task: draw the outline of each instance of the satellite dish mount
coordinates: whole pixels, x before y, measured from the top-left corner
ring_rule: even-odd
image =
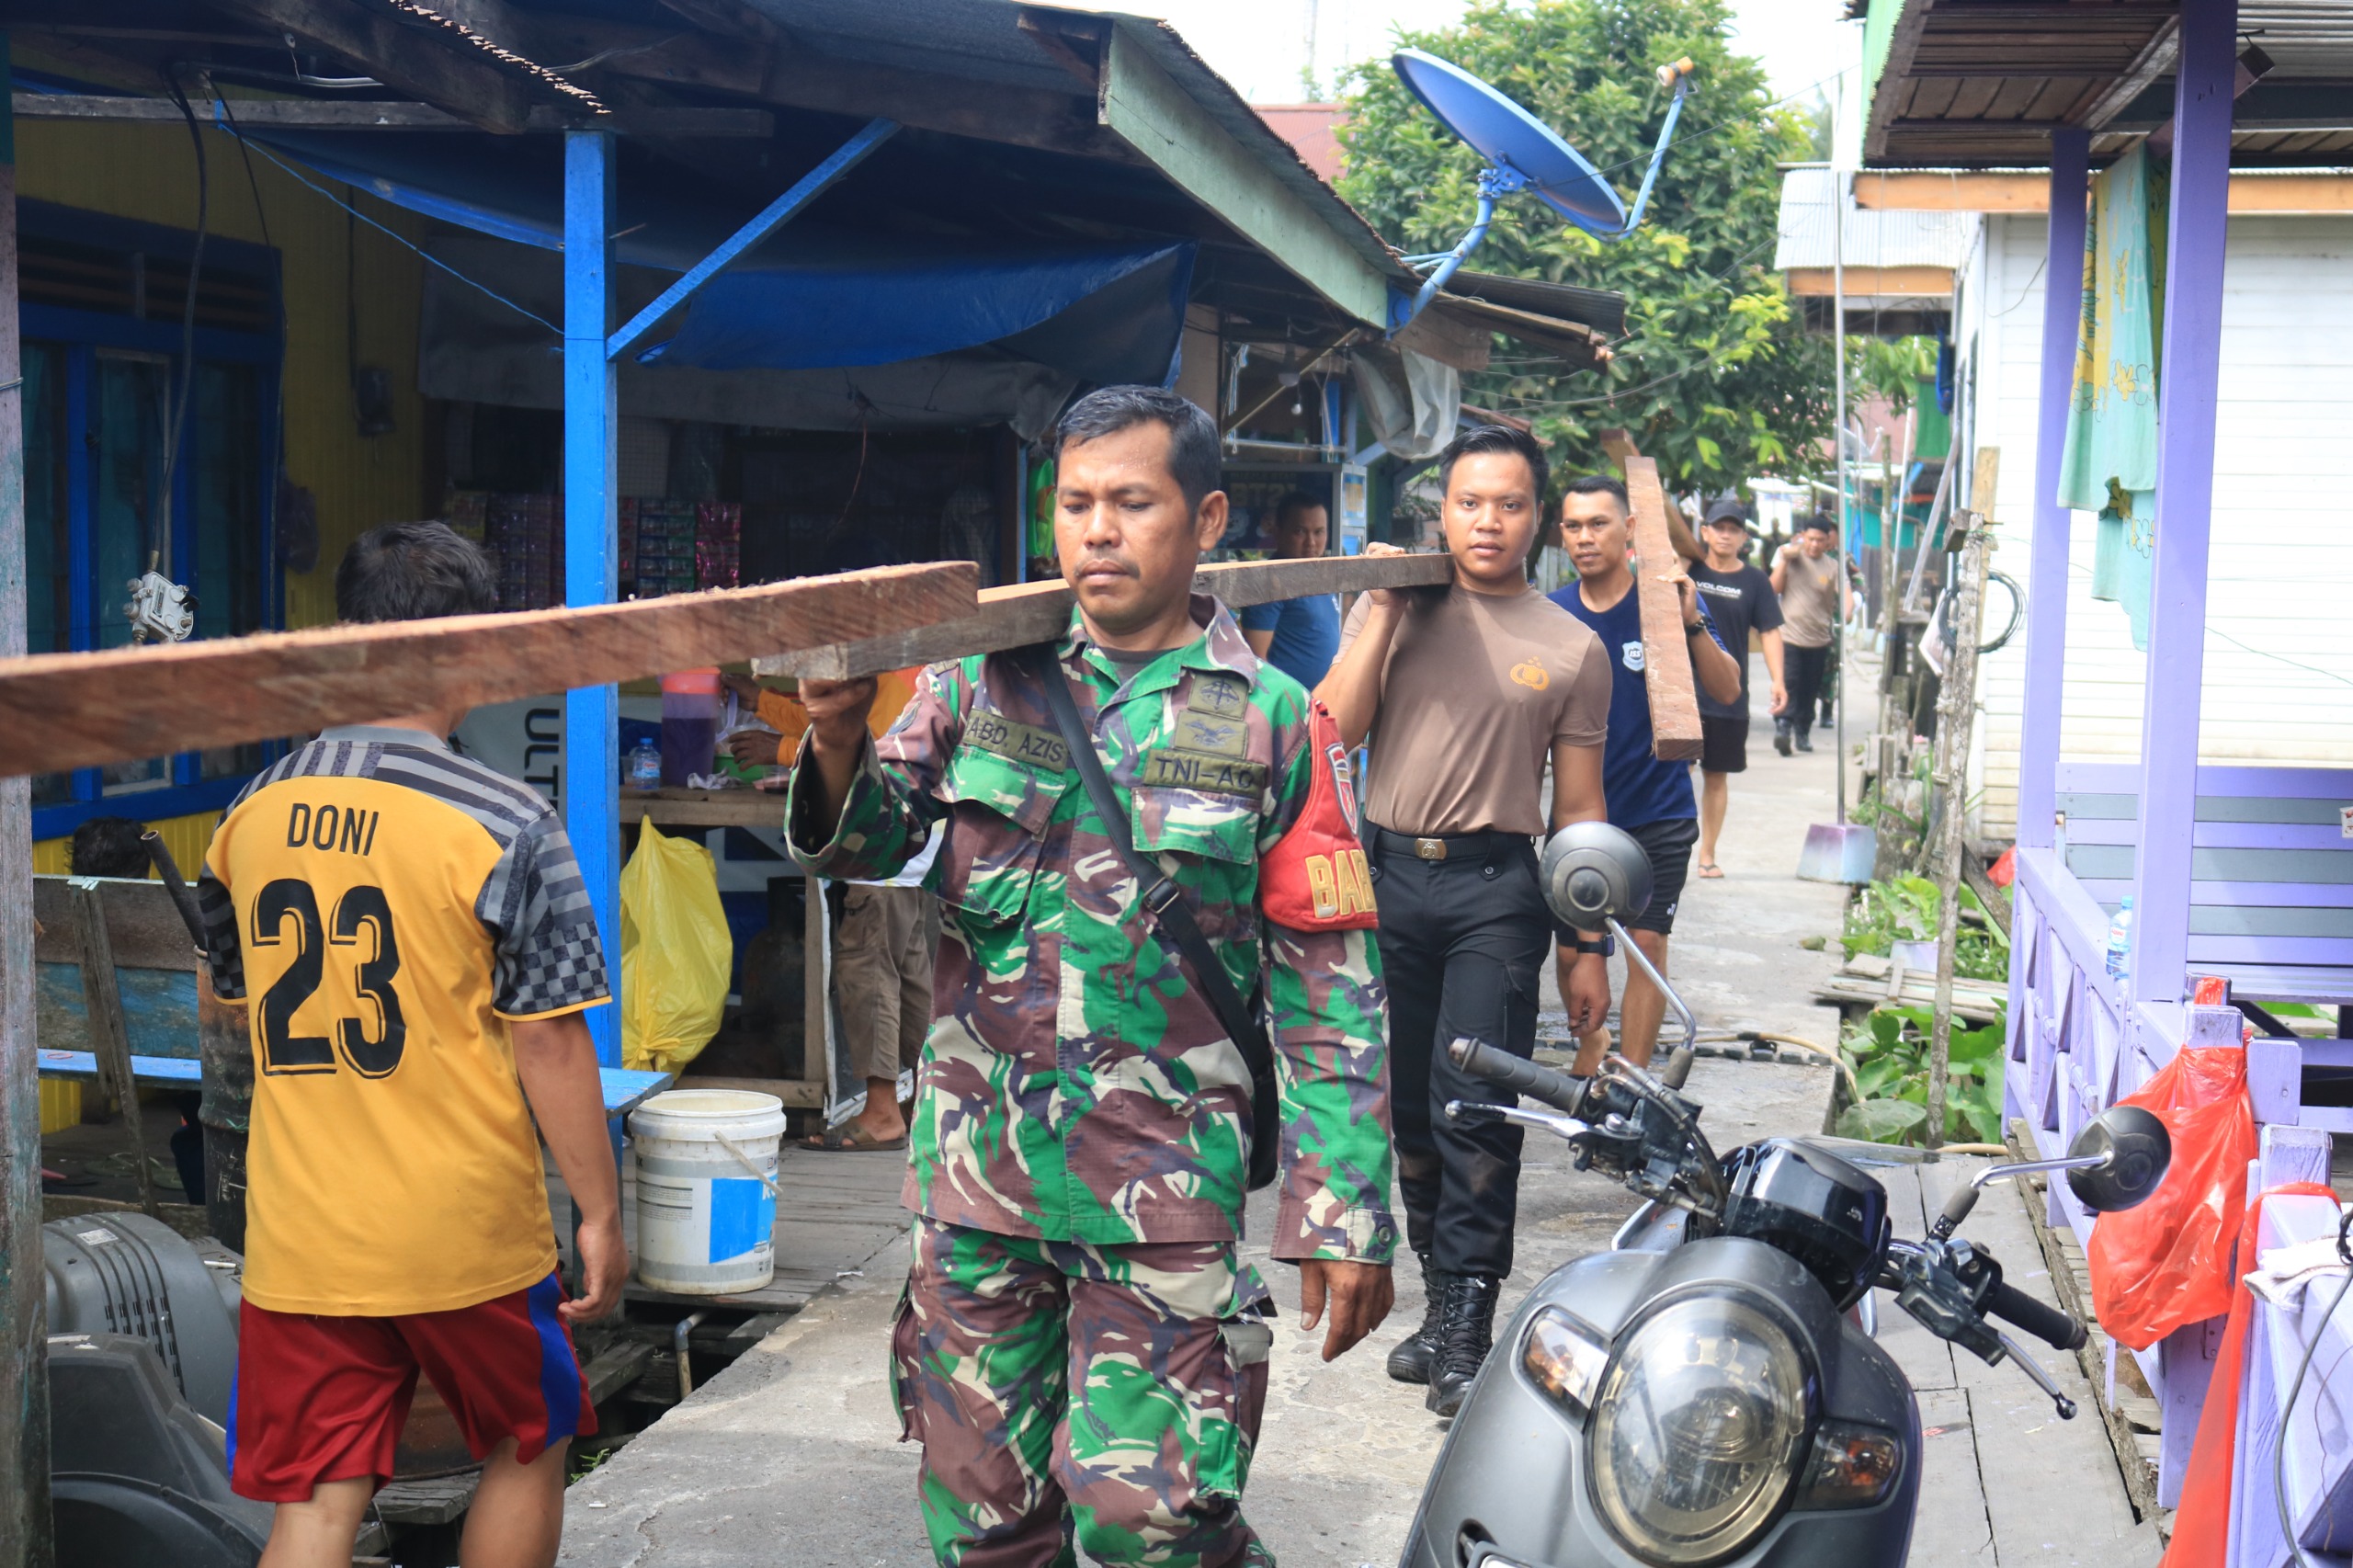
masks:
[[[1420,290],[1392,325],[1392,331],[1415,318],[1485,237],[1499,199],[1529,189],[1574,224],[1607,241],[1622,241],[1640,225],[1696,69],[1688,56],[1658,69],[1657,78],[1673,97],[1631,213],[1592,164],[1521,106],[1468,72],[1418,49],[1405,49],[1393,55],[1392,65],[1407,88],[1447,129],[1488,160],[1477,181],[1478,202],[1473,223],[1450,251],[1405,257],[1408,266],[1432,268]]]

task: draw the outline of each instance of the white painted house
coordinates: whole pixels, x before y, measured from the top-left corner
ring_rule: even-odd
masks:
[[[2341,411],[2353,402],[2353,215],[2253,212],[2229,219],[2200,755],[2203,763],[2353,767],[2353,434]],[[2040,211],[1971,213],[1955,283],[1952,337],[1958,352],[1955,449],[1964,487],[1978,447],[2001,449],[1996,494],[1972,503],[1993,515],[1998,544],[1993,565],[2024,583],[2031,524],[2046,218]],[[2089,597],[2095,516],[2073,513],[2062,752],[2067,761],[2139,761],[2145,656],[2133,647],[2123,608]],[[1982,790],[1980,836],[2000,842],[2015,834],[2025,648],[2023,633],[1980,663],[1981,711],[1972,756],[1972,792]],[[2240,186],[2332,176],[2234,176],[2233,208],[2242,207]]]

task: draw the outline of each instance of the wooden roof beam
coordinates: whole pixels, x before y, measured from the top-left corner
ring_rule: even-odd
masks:
[[[441,108],[483,130],[501,133],[518,133],[528,128],[531,99],[523,81],[483,58],[461,52],[381,11],[335,0],[210,0],[218,8],[296,37],[350,62],[394,89]]]
[[[1870,210],[1923,210],[2040,213],[2048,210],[2048,179],[2044,174],[1982,171],[1864,172],[1856,176],[1855,193],[1858,208]],[[2258,174],[2242,173],[2230,176],[2227,209],[2234,214],[2353,213],[2353,175],[2309,173]]]
[[[474,131],[473,123],[429,104],[378,100],[231,99],[227,109],[239,130],[369,131],[374,130]],[[770,138],[775,116],[767,110],[740,108],[675,107],[625,109],[610,117],[609,128],[620,132],[647,136]],[[165,98],[28,93],[13,94],[13,112],[17,119],[113,122],[183,122],[179,108]],[[553,106],[535,105],[529,109],[526,130],[549,133],[578,126],[580,119]]]

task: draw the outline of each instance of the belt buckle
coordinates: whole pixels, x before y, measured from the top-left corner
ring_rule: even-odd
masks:
[[[1440,861],[1448,858],[1448,846],[1442,838],[1433,837],[1417,837],[1414,840],[1416,858],[1426,861]]]

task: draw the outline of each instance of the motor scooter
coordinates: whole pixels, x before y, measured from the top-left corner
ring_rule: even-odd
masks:
[[[2064,1158],[1991,1165],[1958,1191],[1921,1241],[1893,1236],[1886,1189],[1859,1160],[1924,1159],[1925,1152],[1824,1137],[1771,1138],[1718,1155],[1699,1128],[1700,1106],[1684,1094],[1697,1021],[1618,923],[1641,912],[1651,892],[1648,858],[1631,836],[1601,824],[1577,824],[1553,836],[1541,858],[1546,897],[1560,919],[1585,931],[1607,930],[1665,997],[1684,1029],[1684,1041],[1657,1074],[1614,1054],[1589,1082],[1465,1039],[1448,1049],[1467,1072],[1534,1104],[1449,1102],[1449,1118],[1505,1120],[1573,1143],[1578,1167],[1607,1173],[1646,1200],[1607,1251],[1563,1266],[1530,1289],[1456,1415],[1411,1528],[1400,1568],[1899,1568],[1908,1555],[1923,1449],[1916,1401],[1900,1368],[1873,1340],[1872,1290],[1884,1290],[1930,1332],[1995,1365],[2010,1360],[2072,1419],[2075,1405],[1996,1321],[2069,1350],[2084,1344],[2084,1325],[2006,1282],[1995,1256],[1955,1233],[1988,1182],[2040,1171],[2063,1172],[2077,1199],[2096,1211],[2129,1209],[2156,1189],[2171,1154],[2163,1122],[2139,1108],[2113,1107],[2086,1127]]]

